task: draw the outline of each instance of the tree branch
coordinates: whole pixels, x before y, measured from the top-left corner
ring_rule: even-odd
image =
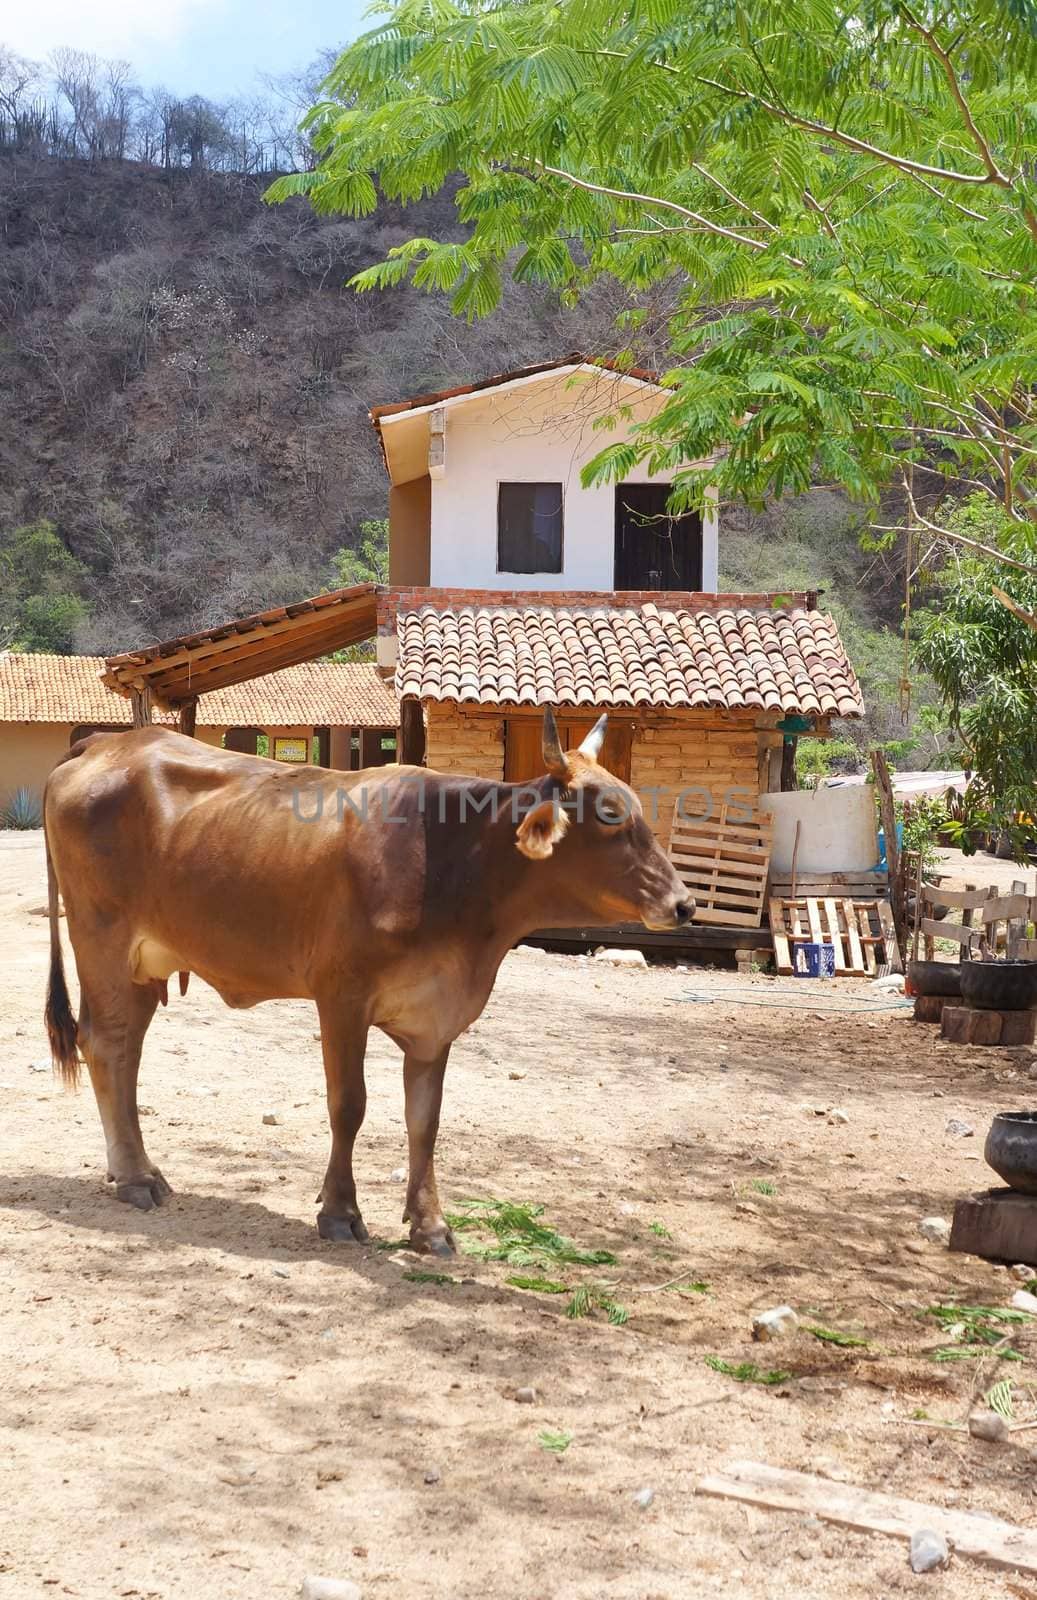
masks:
[[[768,248],[766,244],[713,221],[681,204],[664,198],[622,189],[580,178],[564,170],[549,165],[534,157],[519,156],[515,159],[544,173],[561,179],[582,190],[633,203],[658,207],[675,212],[709,232],[756,251],[763,251]],[[785,257],[800,268],[805,264],[791,257]]]
[[[899,8],[909,25],[917,32],[940,65],[967,129],[979,153],[991,182],[1005,188],[1012,188],[1012,180],[998,167],[988,143],[975,121],[948,53],[939,43],[933,31],[925,26],[914,16],[906,5],[901,4]]]
[[[992,587],[992,592],[996,599],[1012,613],[1035,631],[1037,631],[1037,616],[1027,611],[996,585]]]

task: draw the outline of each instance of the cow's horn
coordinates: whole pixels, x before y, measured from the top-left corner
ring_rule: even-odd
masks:
[[[558,731],[553,712],[549,706],[544,707],[543,736],[542,743],[544,761],[548,772],[559,777],[568,777],[568,765],[561,747]]]
[[[591,760],[596,760],[602,749],[605,740],[608,717],[604,712],[579,746],[579,754]]]

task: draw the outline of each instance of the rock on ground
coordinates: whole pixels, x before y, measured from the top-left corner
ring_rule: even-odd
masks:
[[[922,1528],[912,1533],[910,1544],[910,1563],[912,1571],[916,1573],[925,1573],[947,1564],[951,1552],[945,1538],[934,1530]]]
[[[968,1433],[973,1437],[992,1442],[1001,1443],[1009,1437],[1010,1427],[1005,1417],[993,1409],[977,1408],[968,1417]]]
[[[634,969],[646,969],[648,965],[645,955],[642,951],[633,949],[610,949],[602,948],[595,952],[595,959],[615,966],[626,967]]]
[[[782,1305],[760,1313],[753,1318],[752,1331],[754,1340],[764,1342],[789,1335],[798,1329],[799,1319],[793,1308],[787,1305]]]
[[[361,1591],[358,1585],[350,1580],[313,1576],[309,1576],[304,1580],[300,1593],[300,1600],[361,1600]]]
[[[945,1219],[938,1217],[927,1217],[919,1221],[918,1230],[924,1239],[931,1243],[938,1244],[947,1244],[950,1238],[951,1226]]]

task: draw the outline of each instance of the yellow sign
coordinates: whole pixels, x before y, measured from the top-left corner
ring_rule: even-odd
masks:
[[[273,744],[273,756],[276,761],[307,764],[309,757],[309,741],[303,737],[275,737]]]

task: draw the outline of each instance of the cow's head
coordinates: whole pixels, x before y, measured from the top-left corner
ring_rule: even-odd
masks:
[[[691,921],[696,906],[645,820],[642,807],[632,788],[597,763],[605,738],[607,715],[601,717],[576,751],[562,752],[554,716],[548,707],[544,713],[543,752],[547,772],[554,781],[553,790],[523,817],[517,829],[516,847],[532,860],[554,859],[556,874],[563,879],[565,898],[579,904],[587,920],[601,924],[637,918],[653,929],[670,930]]]

